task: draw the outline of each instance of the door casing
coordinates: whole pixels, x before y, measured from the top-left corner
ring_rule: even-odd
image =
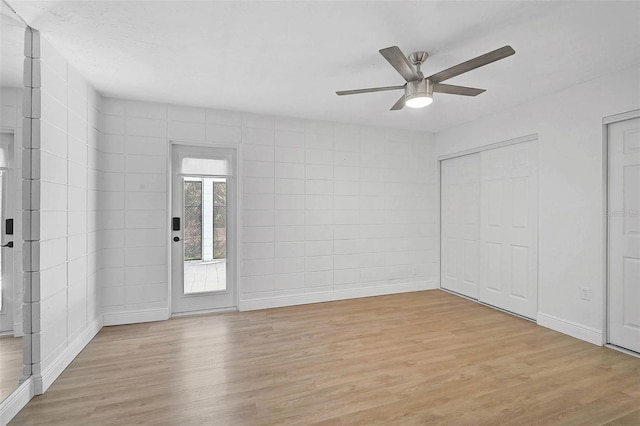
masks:
[[[168,306],[172,316],[179,316],[192,315],[210,312],[229,311],[236,311],[239,305],[240,283],[239,277],[240,253],[240,243],[241,239],[240,230],[240,179],[240,151],[236,145],[204,143],[170,140],[168,152],[168,164],[167,187],[169,188],[167,200],[167,239],[169,246],[168,255]],[[234,257],[232,264],[227,264],[227,275],[231,272],[233,277],[232,306],[218,307],[204,307],[188,311],[174,311],[174,279],[173,250],[173,237],[177,234],[171,230],[171,219],[173,215],[174,180],[175,170],[173,158],[175,149],[189,151],[197,155],[198,152],[211,154],[213,150],[226,150],[232,153],[231,158],[231,166],[233,170],[233,176],[227,176],[227,196],[231,192],[230,187],[232,188],[233,202],[233,213],[230,214],[228,205],[227,212],[227,231],[232,227],[233,241],[233,247],[227,247],[227,255],[231,253]],[[183,224],[181,219],[181,229]]]
[[[627,350],[616,345],[610,344],[610,283],[609,276],[610,272],[609,259],[609,222],[607,214],[603,214],[603,224],[602,243],[603,251],[602,256],[604,276],[604,280],[602,290],[602,312],[605,314],[602,316],[603,344],[614,349],[629,353],[635,356],[639,354]],[[637,118],[640,118],[640,109],[629,111],[622,113],[604,117],[602,121],[602,138],[603,142],[602,149],[602,191],[603,195],[602,206],[602,211],[607,212],[609,208],[609,125],[620,122]]]

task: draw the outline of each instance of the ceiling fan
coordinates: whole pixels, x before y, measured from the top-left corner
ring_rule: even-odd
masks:
[[[403,89],[405,92],[389,110],[401,110],[405,105],[412,108],[421,108],[430,104],[433,100],[433,92],[467,96],[476,96],[484,92],[484,89],[480,89],[454,85],[444,84],[442,82],[464,73],[510,56],[516,52],[508,45],[495,50],[429,76],[425,78],[420,68],[429,55],[425,51],[413,52],[407,59],[398,46],[394,46],[379,50],[382,55],[407,82],[403,85],[341,91],[336,92],[338,96],[382,91],[399,90]]]

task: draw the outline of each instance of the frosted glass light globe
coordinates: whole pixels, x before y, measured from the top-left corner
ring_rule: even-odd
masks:
[[[419,96],[421,95],[417,95],[406,100],[405,103],[406,106],[412,108],[422,108],[427,106],[432,103],[433,99],[432,97],[429,97],[425,95]]]

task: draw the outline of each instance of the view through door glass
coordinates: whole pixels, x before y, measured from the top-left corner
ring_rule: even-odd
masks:
[[[206,292],[225,291],[227,287],[227,186],[226,178],[212,177],[187,177],[183,177],[184,247],[184,257],[183,261],[184,275],[184,294],[190,294]]]

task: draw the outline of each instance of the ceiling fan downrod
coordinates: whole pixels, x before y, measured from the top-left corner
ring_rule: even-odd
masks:
[[[424,78],[424,77],[421,71],[421,67],[422,63],[424,63],[428,57],[428,53],[424,51],[417,51],[419,52],[414,52],[410,54],[409,59],[412,64],[416,67],[416,73],[419,75],[420,79]]]

